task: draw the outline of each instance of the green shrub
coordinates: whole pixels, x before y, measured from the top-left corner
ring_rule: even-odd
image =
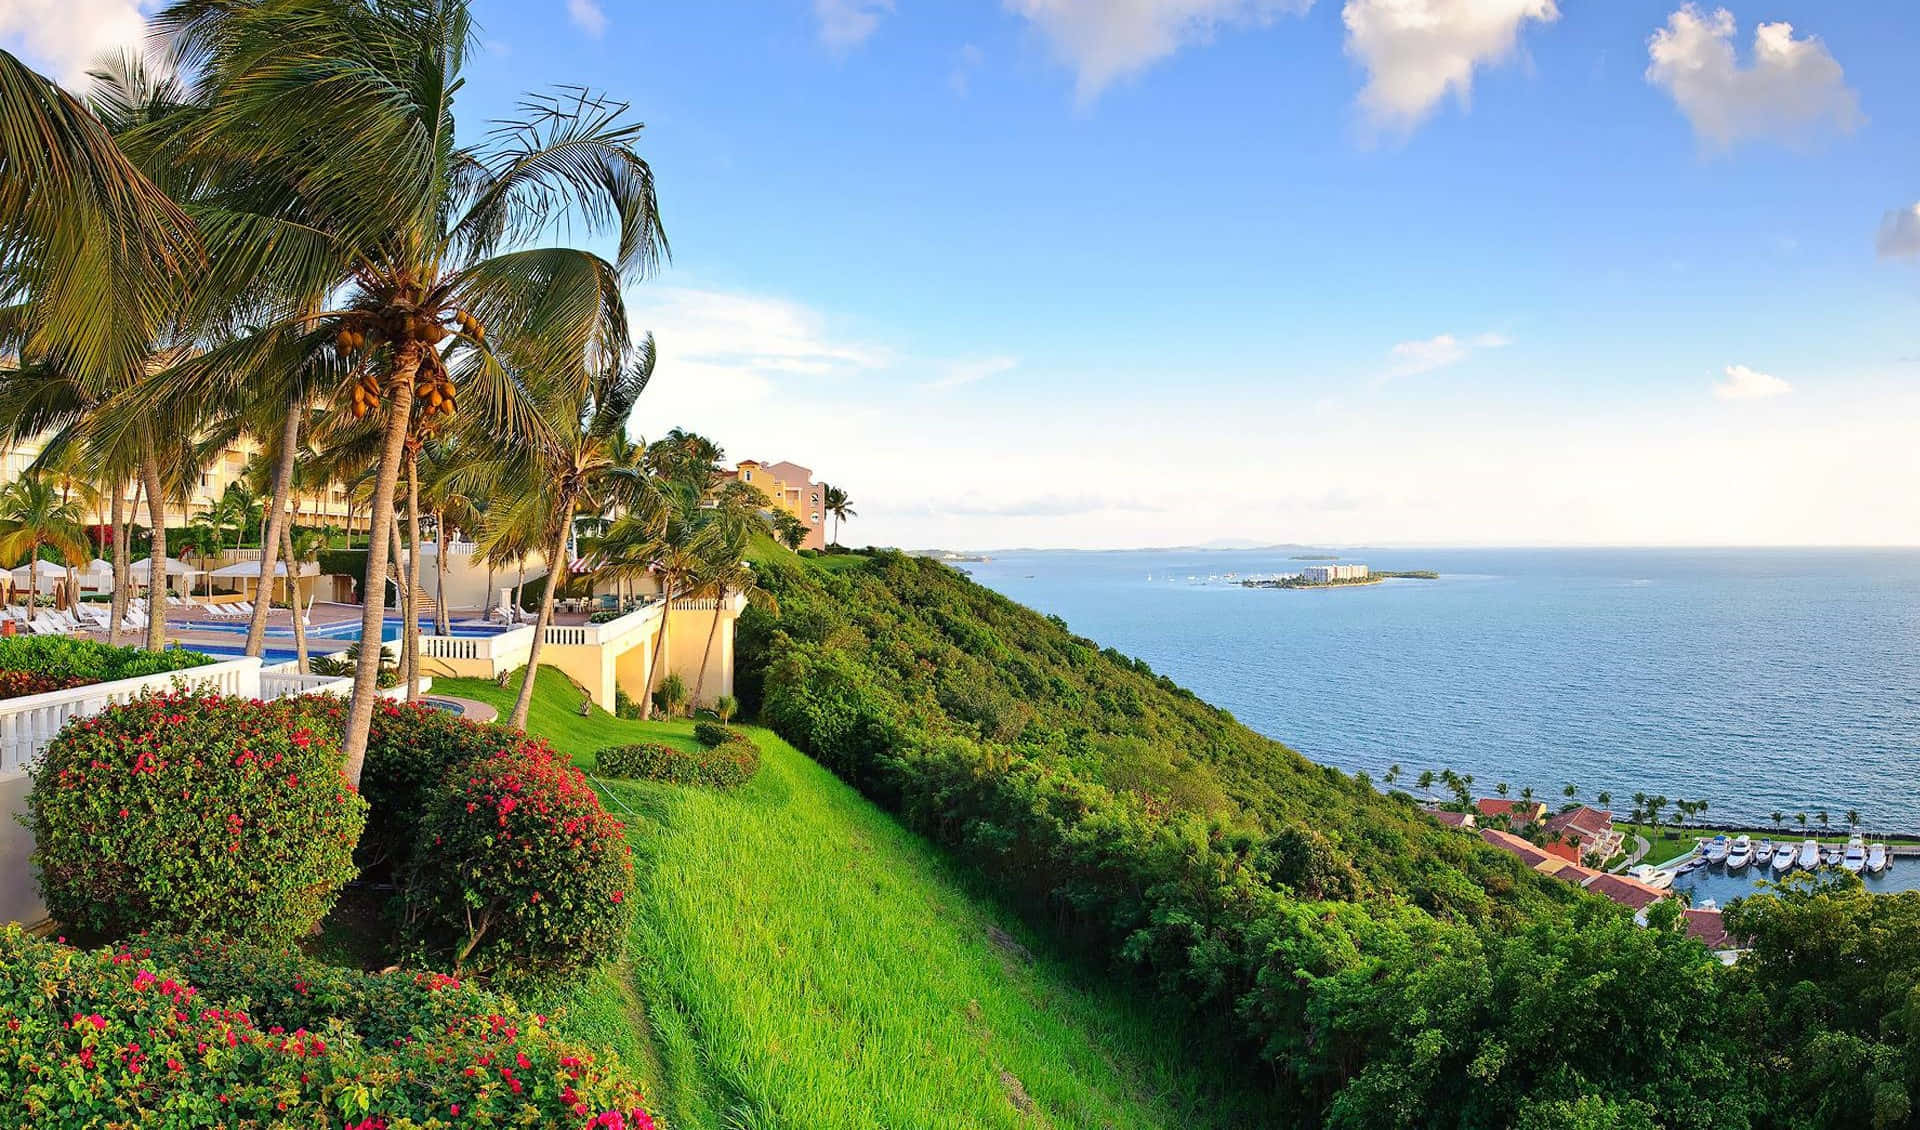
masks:
[[[751,742],[742,737],[692,753],[659,743],[640,743],[604,749],[596,754],[596,770],[601,776],[621,779],[654,780],[677,784],[734,787],[750,779],[759,767],[758,751]]]
[[[177,649],[155,652],[133,647],[117,647],[72,637],[18,636],[0,639],[0,670],[44,677],[75,686],[186,670],[216,662],[213,658],[199,652]]]
[[[632,720],[638,720],[641,716],[639,706],[634,700],[624,689],[616,688],[615,695],[615,715],[620,718]]]
[[[713,709],[716,716],[722,724],[729,723],[739,712],[739,700],[731,694],[719,696],[715,701]]]
[[[524,733],[507,727],[480,724],[422,703],[399,703],[383,700],[375,709],[364,762],[361,791],[371,807],[362,844],[362,861],[367,867],[386,863],[401,875],[416,841],[424,812],[450,768],[458,764],[515,750],[530,742]]]
[[[67,689],[88,684],[89,680],[71,676],[61,676],[37,672],[0,670],[0,700],[22,697]]]
[[[663,678],[653,694],[653,700],[656,708],[665,714],[670,716],[679,714],[688,702],[688,695],[685,683],[678,673],[669,673]]]
[[[702,720],[696,723],[693,732],[695,740],[709,747],[717,747],[727,742],[746,740],[743,734],[725,725]]]
[[[42,895],[56,921],[108,936],[138,930],[189,931],[217,928],[273,941],[308,932],[330,908],[340,887],[355,875],[351,854],[364,825],[366,804],[342,779],[343,760],[328,704],[303,697],[267,703],[237,698],[150,695],[71,723],[49,744],[36,767],[28,805]]]
[[[430,955],[448,958],[456,970],[471,970],[498,978],[561,979],[620,956],[632,910],[627,898],[633,879],[631,852],[621,824],[608,815],[581,773],[547,748],[529,742],[515,751],[452,766],[426,807],[406,887],[406,923],[409,942]]]
[[[415,974],[345,975],[291,962],[274,970],[297,984],[322,984],[331,1003],[292,1008],[299,988],[262,995],[264,1012],[302,1018],[302,1024],[263,1026],[242,1002],[221,999],[126,948],[80,951],[0,927],[0,1016],[0,1124],[11,1126],[178,1126],[399,1128],[438,1130],[467,1125],[585,1126],[651,1130],[642,1092],[613,1059],[605,1063],[550,1034],[540,1019],[501,999],[470,994],[450,979],[420,981]],[[355,1030],[354,1021],[393,1007],[416,1007],[439,991],[454,995],[424,1010],[432,1022],[379,1041]],[[239,987],[255,978],[214,976],[214,981]],[[211,974],[211,959],[195,967]],[[407,985],[389,992],[389,979]]]

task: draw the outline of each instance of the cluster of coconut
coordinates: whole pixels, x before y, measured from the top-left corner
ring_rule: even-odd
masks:
[[[394,305],[378,311],[357,311],[343,317],[335,341],[341,352],[354,352],[378,342],[415,340],[434,347],[454,332],[426,312],[404,305]],[[457,411],[456,392],[437,350],[424,349],[414,385],[414,394],[425,416],[451,416]],[[352,392],[352,411],[355,418],[363,418],[379,404],[383,392],[376,376],[367,373],[355,385]],[[452,312],[452,320],[472,341],[484,341],[485,327],[468,312],[461,310]]]

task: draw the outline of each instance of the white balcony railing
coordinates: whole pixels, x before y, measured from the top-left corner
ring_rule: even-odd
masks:
[[[0,701],[0,776],[15,775],[27,769],[66,723],[132,700],[148,692],[187,690],[250,698],[262,696],[261,662],[258,658],[244,657],[200,667],[8,699]]]
[[[550,625],[546,630],[544,641],[547,645],[568,646],[607,646],[626,642],[630,635],[645,631],[661,615],[661,603],[654,600],[615,619],[597,624],[569,625]]]

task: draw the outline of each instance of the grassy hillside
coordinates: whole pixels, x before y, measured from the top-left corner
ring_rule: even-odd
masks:
[[[889,552],[806,559],[775,549],[756,561],[762,585],[779,598],[779,616],[752,610],[740,622],[741,698],[763,721],[909,825],[985,874],[1032,925],[1146,998],[1182,1002],[1236,1040],[1242,1077],[1268,1089],[1275,1124],[1358,1126],[1737,1126],[1750,1124],[1753,1066],[1727,1020],[1729,984],[1705,950],[1670,927],[1638,929],[1618,907],[1525,869],[1514,858],[1433,822],[1407,798],[1316,763],[1248,729],[1140,662],[1081,637],[936,562]]]
[[[567,1031],[613,1045],[625,1059],[653,1065],[653,1088],[678,1126],[867,1128],[954,1125],[984,1127],[1233,1126],[1266,1124],[1257,1103],[1230,1075],[1229,1058],[1175,1014],[1076,971],[946,858],[776,736],[750,729],[765,759],[758,777],[731,793],[639,783],[602,783],[610,806],[629,823],[640,864],[641,887],[628,960],[567,1003]],[[644,723],[579,712],[580,692],[554,671],[541,672],[530,728],[587,766],[598,747],[637,740],[691,741],[689,723]],[[481,680],[443,680],[435,689],[507,707],[509,694]]]

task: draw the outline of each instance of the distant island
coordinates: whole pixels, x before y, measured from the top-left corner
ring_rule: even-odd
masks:
[[[1439,578],[1438,572],[1426,570],[1371,571],[1360,567],[1363,571],[1358,576],[1341,576],[1325,577],[1309,575],[1321,571],[1310,570],[1298,575],[1244,579],[1239,582],[1241,587],[1257,589],[1309,589],[1364,586],[1378,583],[1388,579],[1409,579],[1430,580]]]
[[[1294,554],[1287,559],[1298,561],[1338,561],[1338,555]]]
[[[990,562],[993,558],[984,554],[965,553],[949,550],[928,549],[930,550],[916,551],[914,555],[930,558],[946,563],[977,563]]]

